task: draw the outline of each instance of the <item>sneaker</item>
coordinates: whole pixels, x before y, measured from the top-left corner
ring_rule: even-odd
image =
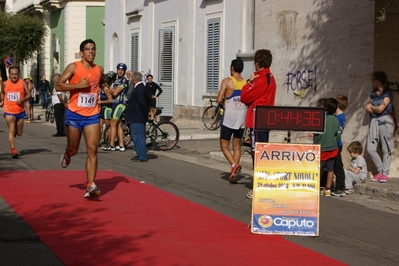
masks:
[[[324,196],[327,197],[331,197],[331,190],[327,189],[324,189]]]
[[[69,157],[65,155],[67,154],[65,153],[61,156],[60,163],[61,167],[66,168],[70,163],[71,159],[70,155]]]
[[[346,196],[345,192],[341,190],[337,189],[336,191],[331,192],[331,193],[333,196],[342,197]]]
[[[105,151],[115,151],[116,150],[115,147],[113,147],[109,145],[108,146],[101,148]]]
[[[320,196],[324,196],[324,187],[320,187]]]
[[[348,189],[345,189],[345,194],[349,195],[354,193],[354,189],[352,188]]]
[[[252,199],[253,195],[253,190],[249,190],[246,195],[246,198],[251,199]]]
[[[92,186],[87,187],[84,197],[85,198],[90,198],[99,197],[100,195],[100,190],[97,185],[94,182],[90,185]]]
[[[380,177],[380,178],[379,182],[382,183],[387,183],[388,181],[388,177],[387,176],[382,174]]]
[[[125,151],[125,147],[120,147],[119,145],[115,147],[115,149],[120,151],[123,152]]]
[[[17,159],[19,155],[18,154],[16,150],[15,150],[11,153],[11,157],[14,159]]]
[[[383,174],[380,173],[376,174],[372,179],[371,177],[370,181],[375,182],[379,182],[381,179],[382,175]]]
[[[230,175],[229,178],[229,182],[232,183],[237,183],[237,176],[240,171],[241,171],[241,167],[238,163],[234,163],[231,169]]]

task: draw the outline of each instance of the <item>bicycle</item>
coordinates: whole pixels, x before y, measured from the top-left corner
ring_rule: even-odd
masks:
[[[204,111],[202,115],[202,121],[205,127],[209,130],[216,130],[220,127],[221,123],[221,119],[224,111],[224,108],[222,104],[213,104],[218,102],[215,100],[210,99],[210,106],[207,107]]]
[[[173,122],[167,121],[156,122],[152,119],[149,119],[146,125],[145,130],[146,137],[147,141],[147,147],[153,146],[152,147],[157,150],[169,150],[176,146],[178,142],[179,138],[179,130],[177,126]],[[124,113],[121,118],[122,127],[124,135],[124,140],[123,140],[125,147],[126,147],[132,143],[129,123],[125,119]],[[108,133],[109,126],[104,129],[103,138],[109,146]],[[156,115],[160,115],[162,112],[162,108],[157,108]]]
[[[54,107],[52,103],[49,103],[45,112],[45,121],[48,122],[54,123],[55,118],[54,113]]]

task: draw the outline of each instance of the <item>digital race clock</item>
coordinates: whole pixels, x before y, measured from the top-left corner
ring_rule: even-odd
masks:
[[[299,131],[320,132],[324,132],[325,128],[325,108],[309,107],[299,107],[277,106],[257,106],[255,113],[255,130],[288,130]]]

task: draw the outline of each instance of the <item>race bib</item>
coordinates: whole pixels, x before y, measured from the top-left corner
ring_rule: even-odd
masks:
[[[78,105],[79,107],[92,108],[96,106],[96,100],[97,94],[93,93],[79,93],[78,100]]]
[[[18,92],[9,92],[8,91],[7,96],[8,101],[13,102],[15,102],[20,99],[20,93]]]

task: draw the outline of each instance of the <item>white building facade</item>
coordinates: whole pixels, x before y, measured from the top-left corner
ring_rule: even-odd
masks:
[[[386,24],[376,24],[375,19],[382,7],[379,2],[360,0],[347,1],[313,0],[294,1],[288,0],[185,0],[150,1],[106,0],[105,33],[105,70],[114,70],[117,63],[124,62],[131,69],[143,72],[151,72],[164,91],[159,100],[159,105],[165,108],[164,114],[175,118],[201,119],[201,113],[208,102],[208,98],[216,97],[220,81],[228,75],[231,60],[237,57],[244,59],[245,67],[243,75],[247,79],[253,70],[253,53],[258,49],[268,49],[272,51],[273,59],[271,69],[275,76],[277,84],[276,105],[289,106],[315,106],[317,99],[324,97],[334,97],[340,94],[349,95],[349,104],[345,112],[348,121],[343,135],[344,149],[342,153],[345,165],[350,160],[345,147],[354,140],[358,140],[365,144],[368,130],[369,116],[363,111],[371,88],[370,75],[375,70],[383,70],[387,72],[390,81],[399,81],[399,69],[393,67],[399,55],[397,51],[398,38],[394,38],[385,32],[396,33],[398,3],[392,3],[387,16]],[[292,143],[309,142],[304,133],[292,131]],[[287,132],[274,131],[271,135],[271,141],[283,142]],[[399,169],[391,166],[391,176],[399,176]],[[399,160],[395,154],[392,166]]]
[[[204,106],[208,104],[210,97],[215,97],[218,91],[220,82],[223,77],[230,75],[230,62],[240,54],[247,63],[244,72],[247,77],[253,70],[252,56],[253,50],[253,25],[254,1],[230,0],[228,4],[224,1],[218,0],[199,0],[181,1],[177,0],[161,1],[134,1],[118,1],[106,0],[105,37],[105,51],[109,51],[105,56],[105,70],[115,70],[117,63],[122,62],[126,63],[129,69],[145,73],[150,72],[154,77],[154,81],[160,84],[164,91],[158,101],[160,106],[164,107],[163,115],[177,118],[198,118]]]
[[[22,66],[22,70],[21,77],[31,76],[36,84],[43,74],[49,81],[55,73],[62,73],[67,65],[75,61],[80,60],[79,51],[79,44],[88,37],[96,40],[98,56],[97,60],[99,64],[103,65],[104,45],[104,1],[89,1],[73,0],[69,1],[61,0],[13,0],[12,11],[17,13],[20,12],[34,14],[44,19],[47,30],[43,50],[38,52],[37,57],[29,60]]]

